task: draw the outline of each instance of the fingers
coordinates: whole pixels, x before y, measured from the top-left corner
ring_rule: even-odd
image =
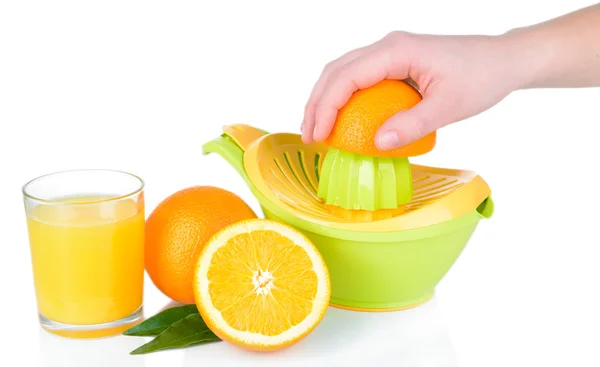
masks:
[[[329,63],[324,69],[321,75],[314,86],[305,107],[304,118],[301,127],[303,142],[307,144],[313,142],[313,133],[315,125],[315,114],[317,103],[321,97],[322,93],[329,81],[331,74],[340,67],[344,65],[358,57],[373,45],[369,45],[351,51],[343,55],[337,59]]]
[[[338,112],[346,103],[356,90],[367,88],[389,77],[402,79],[408,77],[408,65],[404,68],[397,64],[393,66],[394,71],[392,76],[392,56],[390,47],[383,47],[373,48],[342,67],[337,69],[331,76],[327,85],[324,90],[320,99],[317,104],[315,115],[315,128],[313,134],[313,140],[318,141],[323,141],[330,133],[333,127]]]
[[[417,140],[450,123],[446,106],[448,105],[440,93],[432,93],[425,96],[423,100],[410,109],[398,113],[393,116],[381,126],[375,137],[375,144],[379,150],[385,151],[404,146]]]

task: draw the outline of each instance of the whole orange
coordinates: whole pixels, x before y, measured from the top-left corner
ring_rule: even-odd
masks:
[[[407,82],[396,80],[383,80],[373,86],[354,92],[348,101],[338,112],[334,126],[330,134],[324,142],[334,148],[362,155],[382,157],[409,157],[424,154],[432,150],[436,142],[436,135],[435,131],[416,141],[402,147],[386,151],[379,151],[375,144],[375,136],[380,127],[391,117],[398,112],[411,108],[422,100],[420,93]]]
[[[145,268],[153,283],[160,291],[173,300],[185,304],[194,304],[193,280],[194,268],[201,250],[213,234],[230,225],[243,220],[257,217],[251,208],[239,197],[233,193],[217,187],[207,186],[195,186],[178,191],[165,199],[152,211],[146,222],[145,257]]]

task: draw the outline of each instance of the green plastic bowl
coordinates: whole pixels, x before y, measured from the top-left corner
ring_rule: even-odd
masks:
[[[482,212],[477,211],[451,221],[421,230],[406,232],[404,238],[398,237],[374,236],[373,240],[364,239],[354,240],[322,235],[294,226],[310,238],[322,254],[329,269],[332,286],[331,305],[343,308],[370,311],[398,310],[416,306],[425,302],[433,296],[435,287],[450,269],[465,247],[479,220],[486,216],[492,201],[488,199]],[[263,212],[267,218],[288,223],[284,220],[263,207]]]
[[[325,227],[313,222],[299,218],[269,200],[257,190],[246,174],[243,162],[244,150],[229,136],[223,135],[218,138],[205,144],[203,148],[203,154],[217,153],[233,166],[246,182],[260,203],[265,217],[291,225],[309,237],[322,254],[330,272],[332,292],[331,297],[331,306],[362,311],[391,311],[414,307],[427,301],[432,297],[436,286],[450,269],[465,247],[480,220],[491,217],[494,207],[491,197],[487,198],[475,209],[457,218],[422,228],[400,231],[371,233],[367,232],[357,232]]]

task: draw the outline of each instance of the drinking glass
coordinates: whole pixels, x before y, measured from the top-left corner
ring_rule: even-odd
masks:
[[[23,190],[37,307],[41,327],[51,333],[66,337],[81,338],[104,337],[120,333],[138,321],[142,316],[144,269],[144,181],[137,176],[124,172],[109,170],[78,170],[53,173],[36,178],[24,185]]]

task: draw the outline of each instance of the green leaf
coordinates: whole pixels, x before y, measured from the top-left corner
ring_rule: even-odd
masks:
[[[180,306],[169,308],[147,319],[141,323],[123,332],[123,335],[132,336],[156,336],[166,330],[170,325],[192,314],[196,314],[199,313],[195,304]]]
[[[220,340],[206,325],[199,313],[188,315],[188,316],[174,323],[156,337],[151,341],[134,350],[129,354],[145,354],[169,348],[177,348]]]

